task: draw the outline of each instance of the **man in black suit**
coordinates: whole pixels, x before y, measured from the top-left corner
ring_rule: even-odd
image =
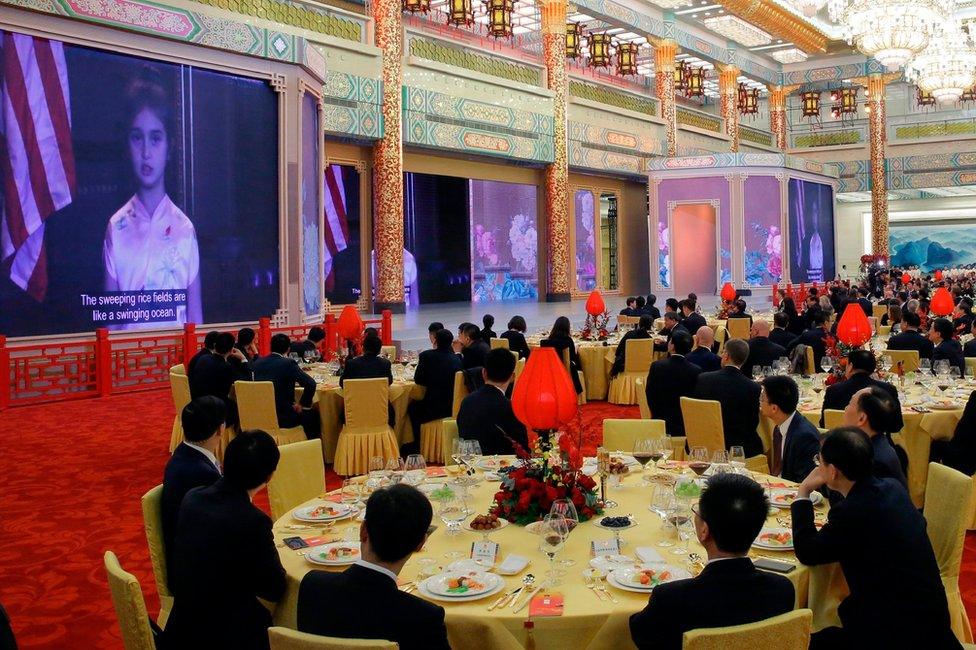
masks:
[[[685,436],[684,425],[680,405],[680,397],[692,395],[698,377],[703,371],[685,357],[691,349],[692,340],[687,332],[680,331],[671,338],[668,358],[657,361],[651,364],[645,387],[649,407],[654,418],[665,421],[667,436]]]
[[[180,507],[185,496],[191,489],[213,485],[221,476],[220,465],[215,455],[224,430],[226,407],[221,399],[211,396],[203,396],[192,401],[182,410],[181,417],[184,439],[177,447],[165,467],[161,499],[161,521],[165,552],[168,566],[173,566],[173,554],[175,547],[176,531]],[[172,588],[173,577],[170,573],[169,581]]]
[[[673,333],[680,331],[690,334],[680,323],[680,316],[675,312],[668,311],[664,315],[664,326],[657,334],[654,347],[656,351],[666,351],[668,344]]]
[[[843,410],[847,407],[854,395],[859,391],[870,386],[877,386],[886,391],[891,397],[894,403],[890,426],[886,433],[895,433],[901,430],[904,426],[900,403],[896,389],[892,384],[874,379],[870,376],[876,371],[876,359],[871,351],[863,350],[854,350],[849,354],[845,380],[827,387],[825,391],[820,422],[820,427],[824,426],[824,411],[828,409]]]
[[[819,565],[839,562],[850,592],[837,609],[843,628],[828,628],[814,635],[810,648],[960,648],[951,631],[945,591],[923,517],[911,501],[907,492],[890,479],[872,477],[872,445],[866,435],[857,428],[841,427],[830,432],[824,440],[819,458],[820,464],[798,487],[798,497],[791,506],[794,549],[798,559],[805,565]],[[823,484],[845,497],[829,510],[827,523],[818,531],[814,523],[814,510],[808,495]]]
[[[299,590],[297,609],[298,631],[319,635],[343,638],[382,639],[398,643],[401,650],[449,650],[444,609],[417,596],[403,592],[397,586],[398,576],[404,565],[414,553],[422,550],[432,518],[432,508],[427,498],[415,488],[402,483],[375,491],[367,501],[364,521],[360,526],[361,559],[342,573],[312,570],[302,580]]]
[[[459,334],[459,345],[455,344],[455,348],[460,347],[460,352],[463,368],[466,370],[477,367],[483,367],[485,363],[485,357],[491,346],[480,338],[481,331],[476,325],[470,324],[466,324],[461,330]]]
[[[319,348],[320,343],[325,339],[325,333],[322,327],[314,326],[309,330],[306,340],[295,342],[290,345],[289,354],[296,354],[302,359],[306,359],[306,353],[309,359],[316,361],[321,359]]]
[[[316,388],[316,382],[299,367],[296,361],[285,356],[290,349],[290,339],[286,334],[280,333],[273,336],[270,343],[271,354],[256,361],[253,368],[255,381],[271,381],[274,386],[277,419],[279,427],[288,428],[301,425],[309,438],[319,437],[321,425],[317,412],[311,408]],[[297,405],[295,399],[296,383],[303,389],[302,395]]]
[[[931,359],[933,354],[934,346],[919,330],[921,323],[920,317],[916,313],[906,312],[903,317],[899,333],[889,337],[887,348],[891,350],[914,350],[918,352],[920,359]]]
[[[189,377],[189,375],[195,367],[200,358],[204,356],[212,353],[216,343],[217,338],[220,333],[219,331],[211,331],[206,334],[203,345],[199,351],[191,358],[185,368],[185,372]]]
[[[515,416],[510,402],[506,395],[506,391],[514,376],[515,359],[509,350],[497,349],[489,352],[485,357],[482,373],[485,384],[477,390],[465,397],[461,403],[457,418],[458,431],[461,438],[479,440],[483,455],[508,454],[515,453],[510,438],[526,449],[528,444],[526,428]]]
[[[889,393],[878,386],[870,386],[860,390],[854,394],[844,411],[844,426],[860,428],[871,441],[873,449],[873,475],[877,478],[887,478],[897,480],[906,490],[908,489],[905,471],[895,445],[890,437],[891,420],[894,404]],[[902,452],[905,458],[907,465],[907,456]]]
[[[932,324],[929,334],[929,340],[935,345],[932,356],[933,372],[936,361],[947,360],[950,366],[958,368],[961,377],[965,377],[965,359],[961,344],[954,338],[954,330],[951,321],[945,318],[938,318]]]
[[[703,316],[696,312],[696,303],[690,299],[685,299],[679,302],[679,307],[682,318],[681,325],[690,333],[696,333],[702,327],[707,325],[707,322]]]
[[[795,590],[788,578],[756,569],[748,555],[749,549],[765,523],[769,504],[762,487],[748,476],[726,473],[711,478],[701,496],[697,508],[693,508],[696,536],[706,551],[709,562],[698,577],[665,583],[655,587],[648,604],[642,611],[629,617],[632,642],[641,649],[681,650],[683,633],[695,629],[721,627],[753,623],[789,612],[794,608]]]
[[[791,354],[798,344],[803,344],[813,348],[814,360],[814,372],[818,372],[821,366],[821,362],[826,353],[826,345],[825,340],[828,334],[827,328],[828,316],[821,310],[817,310],[813,316],[813,326],[792,340],[786,347],[787,356]]]
[[[773,317],[773,328],[770,332],[769,337],[770,341],[785,348],[791,343],[795,336],[786,329],[789,325],[789,315],[783,312],[776,312]]]
[[[856,300],[867,317],[870,318],[873,316],[873,305],[868,296],[870,293],[867,288],[861,288],[858,292],[858,296]]]
[[[173,566],[174,606],[165,630],[165,647],[185,649],[226,648],[263,650],[269,647],[267,629],[272,623],[271,613],[258,599],[276,602],[285,594],[286,578],[273,537],[271,519],[250,501],[267,484],[276,469],[280,455],[274,440],[264,431],[248,429],[229,443],[224,456],[224,477],[211,486],[193,489],[184,498],[178,521]]]
[[[651,316],[651,318],[655,320],[661,317],[660,309],[655,306],[656,302],[656,295],[652,294],[648,294],[645,305],[641,311],[644,314]]]
[[[413,427],[415,441],[419,442],[421,424],[450,417],[452,412],[454,383],[456,372],[462,370],[461,359],[452,351],[453,335],[449,330],[441,329],[434,335],[435,349],[421,351],[413,380],[418,385],[426,388],[424,396],[421,400],[411,402],[407,411]]]
[[[799,390],[794,380],[790,376],[774,375],[763,379],[760,401],[760,412],[774,423],[771,474],[793,482],[801,482],[815,467],[815,458],[820,448],[820,438],[817,429],[802,415],[796,411],[799,400]]]
[[[752,377],[754,366],[765,367],[772,366],[773,362],[786,355],[785,348],[771,341],[769,337],[770,333],[770,327],[768,321],[756,320],[751,328],[752,338],[748,341],[749,349],[749,355],[741,371],[748,377]]]
[[[363,354],[348,360],[339,381],[341,387],[346,380],[384,378],[388,379],[388,384],[393,384],[392,367],[391,361],[379,356],[382,349],[382,342],[378,336],[368,336],[363,339],[362,348]],[[388,423],[390,427],[395,427],[395,411],[391,403],[388,403]],[[419,440],[419,436],[414,440]]]
[[[746,341],[739,339],[732,339],[726,343],[721,357],[723,368],[718,371],[710,372],[699,375],[693,397],[699,399],[720,401],[726,449],[735,446],[743,446],[747,458],[763,453],[763,446],[757,431],[759,423],[759,404],[761,389],[758,383],[747,377],[741,372],[741,367],[748,357],[749,347]]]
[[[652,339],[653,320],[650,316],[644,315],[639,317],[639,322],[636,328],[624,334],[617,346],[615,352],[615,358],[610,371],[610,377],[612,378],[624,371],[626,360],[626,342],[630,340]]]
[[[751,326],[752,316],[747,313],[747,302],[743,299],[739,298],[732,303],[729,311],[728,318],[748,318]]]
[[[707,325],[700,328],[694,333],[693,342],[693,349],[686,357],[689,362],[697,366],[704,372],[718,371],[721,367],[721,361],[718,355],[712,351],[714,344],[714,331]]]
[[[250,380],[252,376],[251,368],[242,352],[234,347],[235,339],[230,332],[220,332],[217,337],[212,353],[201,356],[188,376],[191,398],[196,398],[208,395],[212,395],[224,401],[226,408],[227,425],[232,426],[239,422],[236,404],[231,397],[234,382],[238,380]]]
[[[637,298],[632,296],[627,298],[626,303],[626,307],[619,312],[619,315],[624,316],[630,317],[641,316],[637,309]]]
[[[434,321],[428,327],[428,334],[432,349],[437,347],[436,340],[436,333],[444,328],[443,323]],[[452,342],[453,340],[453,334],[452,336]]]

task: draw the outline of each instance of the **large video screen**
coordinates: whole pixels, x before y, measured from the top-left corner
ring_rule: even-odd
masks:
[[[303,241],[303,297],[304,315],[309,316],[320,314],[323,277],[323,269],[320,263],[320,251],[323,243],[320,236],[318,191],[322,177],[319,154],[321,145],[318,121],[318,107],[315,97],[309,93],[304,93],[302,97],[302,173],[301,196]]]
[[[279,305],[278,97],[266,81],[87,48],[11,32],[1,32],[3,57],[0,169],[2,248],[0,271],[0,333],[13,337],[90,331],[100,326],[117,330],[177,328],[187,322],[204,323],[251,321],[272,314]]]
[[[537,187],[533,185],[481,180],[469,180],[470,219],[471,223],[472,276],[471,301],[476,302],[487,302],[503,300],[534,299],[538,297],[537,244],[538,238],[536,225]]]
[[[789,244],[791,268],[791,279],[795,282],[820,282],[835,278],[834,233],[834,221],[832,188],[828,185],[791,178],[788,187],[789,209]]]

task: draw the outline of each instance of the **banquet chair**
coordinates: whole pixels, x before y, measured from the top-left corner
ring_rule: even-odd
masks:
[[[732,339],[741,339],[747,341],[751,338],[751,321],[746,318],[731,318],[726,321],[726,328],[728,333],[728,337]]]
[[[509,339],[505,338],[490,338],[490,349],[495,349],[499,348],[506,349],[510,349]]]
[[[889,337],[891,334],[892,326],[890,325],[883,326],[879,324],[878,331],[878,335],[882,337]]]
[[[397,650],[400,646],[396,642],[385,640],[361,639],[354,639],[320,636],[282,627],[271,627],[268,631],[271,650],[344,650],[354,648],[363,648],[377,650]]]
[[[397,349],[395,345],[385,345],[381,347],[380,356],[389,360],[392,362],[397,359]]]
[[[889,306],[887,305],[876,304],[872,306],[872,316],[880,322],[880,320],[884,315],[888,313]]]
[[[279,519],[290,510],[300,504],[320,495],[325,487],[325,470],[322,449],[322,441],[318,439],[312,439],[283,446],[280,450],[280,457],[278,465],[267,486],[269,502],[273,521]]]
[[[183,432],[181,420],[182,409],[191,401],[189,382],[182,363],[170,368],[169,375],[170,387],[176,413],[172,427],[171,437],[169,450],[171,454],[183,440]]]
[[[722,416],[720,402],[715,400],[701,400],[682,396],[680,400],[681,410],[689,449],[696,447],[706,447],[710,456],[714,451],[726,449]]]
[[[759,454],[755,456],[747,458],[745,462],[745,468],[749,471],[760,474],[766,475],[770,474],[770,470],[768,457],[764,454]]]
[[[587,392],[585,378],[582,368],[579,368],[577,373],[582,390],[578,395],[577,404],[580,405],[585,405],[587,402]],[[569,349],[567,348],[562,351],[562,358],[564,367],[567,369],[567,372],[571,372],[571,364],[570,360]]]
[[[609,450],[633,453],[638,440],[649,438],[663,438],[665,434],[665,422],[661,420],[619,419],[603,419],[603,442],[602,446]]]
[[[117,557],[111,550],[104,553],[104,563],[114,607],[116,611],[125,650],[155,650],[156,647],[150,622],[140,584],[136,578],[121,567]]]
[[[686,460],[687,438],[684,436],[667,436],[667,439],[671,442],[672,450],[671,461],[682,461]]]
[[[973,635],[969,620],[961,598],[959,580],[962,556],[967,527],[970,522],[973,496],[972,481],[970,477],[949,467],[936,463],[930,463],[926,487],[926,496],[923,514],[927,523],[927,530],[939,567],[947,598],[952,630],[960,642],[972,643]]]
[[[646,378],[637,378],[635,381],[635,389],[637,393],[637,401],[642,419],[651,419],[652,415],[647,398],[645,382],[646,382]]]
[[[462,400],[470,393],[465,382],[464,371],[457,371],[455,374],[453,395],[452,412],[451,417],[456,419]]]
[[[894,366],[897,366],[898,362],[902,362],[904,372],[916,372],[920,364],[920,356],[918,350],[886,350],[884,354],[888,355],[892,360]]]
[[[972,377],[976,377],[976,357],[965,357],[965,368],[967,376]]]
[[[239,413],[240,425],[240,430],[259,429],[263,430],[271,435],[279,446],[307,440],[304,430],[301,426],[286,428],[279,427],[275,406],[275,400],[273,383],[269,381],[236,381],[234,385]]]
[[[381,456],[388,460],[399,456],[397,439],[388,422],[389,384],[386,378],[348,380],[344,382],[343,395],[345,423],[339,435],[335,453],[334,469],[340,476],[353,476],[366,473],[370,457]]]
[[[623,372],[611,379],[609,387],[608,402],[612,404],[621,404],[632,405],[638,403],[636,380],[647,377],[652,360],[653,346],[653,339],[634,339],[626,341],[625,356],[625,364]]]
[[[843,421],[844,411],[839,409],[826,409],[824,412],[824,420],[825,428],[829,430],[833,429],[837,427],[843,426]]]
[[[639,324],[639,317],[632,316],[618,315],[617,317],[618,329],[622,329],[625,328],[629,329],[633,329],[634,326]]]
[[[164,628],[172,609],[174,598],[168,587],[168,573],[165,544],[163,537],[161,503],[163,487],[161,483],[142,495],[141,502],[144,526],[154,578],[160,603],[160,609],[156,621],[160,628]]]
[[[442,446],[444,419],[435,419],[420,425],[420,452],[427,463],[446,463],[445,458],[450,455],[450,450],[445,450]]]
[[[815,362],[814,349],[810,346],[806,346],[805,355],[805,374],[811,375],[811,376],[817,373]]]
[[[728,330],[725,325],[721,325],[716,328],[714,340],[718,343],[717,354],[721,355],[724,350],[725,344],[729,337]]]
[[[758,648],[777,648],[790,649],[807,648],[810,641],[812,622],[812,611],[808,609],[798,609],[759,622],[734,626],[689,630],[683,634],[682,650],[754,650]]]
[[[526,363],[526,359],[517,358],[516,361],[516,367],[515,367],[513,383],[518,381],[524,369]],[[517,356],[517,352],[513,352]]]

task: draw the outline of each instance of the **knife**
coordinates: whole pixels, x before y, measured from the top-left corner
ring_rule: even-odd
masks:
[[[488,611],[492,611],[494,609],[503,605],[501,604],[508,601],[512,598],[516,598],[520,591],[521,592],[522,588],[521,586],[513,590],[504,594],[495,601],[492,605],[488,607]]]
[[[514,611],[513,613],[517,613],[526,607],[537,592],[541,590],[541,586],[532,589],[526,594],[525,599]]]

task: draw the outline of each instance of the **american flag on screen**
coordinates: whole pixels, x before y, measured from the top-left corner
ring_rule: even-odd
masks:
[[[324,259],[325,291],[330,292],[334,290],[335,278],[333,271],[333,259],[348,246],[348,231],[346,210],[347,206],[342,176],[342,169],[340,165],[331,164],[326,167],[325,176],[325,219],[324,238],[325,242]]]
[[[1,32],[2,36],[2,83],[0,87],[0,174],[2,178],[2,212],[0,236],[4,272],[9,268],[9,278],[38,302],[44,299],[48,283],[46,254],[44,241],[45,219],[72,202],[76,179],[71,133],[69,91],[63,43],[20,34]]]

